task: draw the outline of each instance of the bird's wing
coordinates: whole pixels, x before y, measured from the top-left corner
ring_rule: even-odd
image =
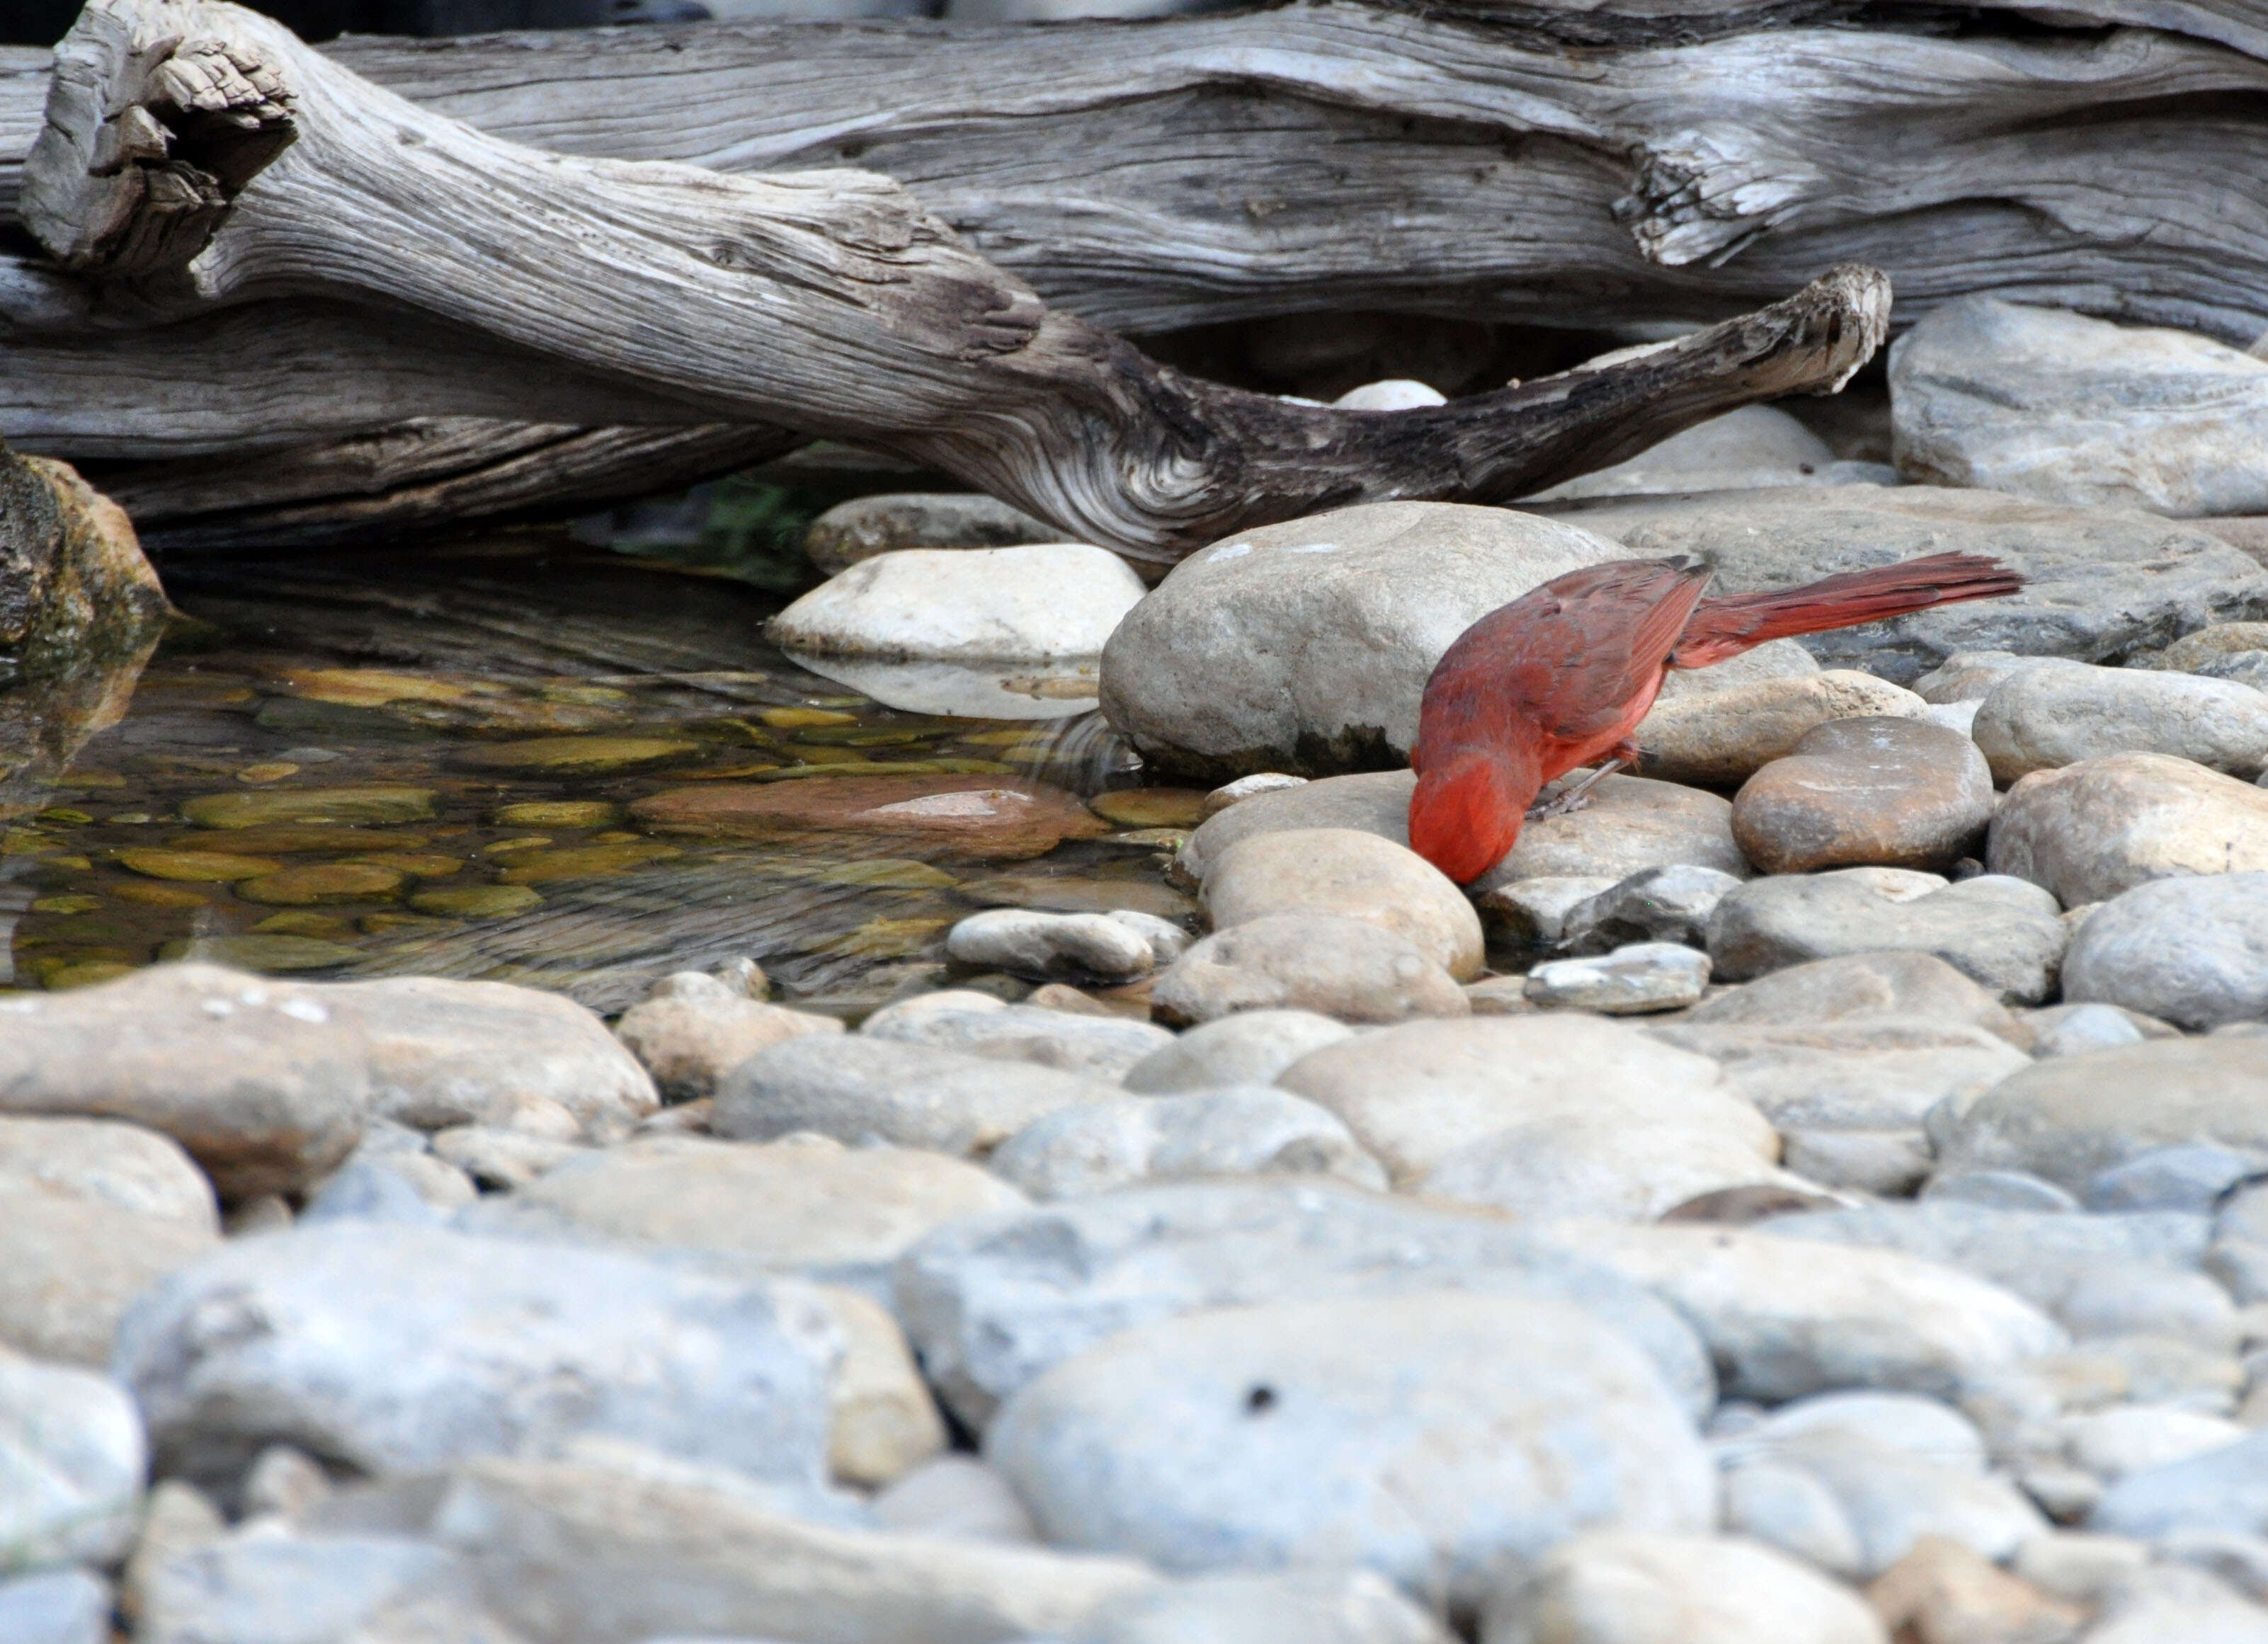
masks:
[[[1517,641],[1510,682],[1538,729],[1565,742],[1582,742],[1613,730],[1635,699],[1652,692],[1712,573],[1706,569],[1657,561],[1636,561],[1592,567],[1546,586],[1557,595],[1557,610],[1526,625]]]

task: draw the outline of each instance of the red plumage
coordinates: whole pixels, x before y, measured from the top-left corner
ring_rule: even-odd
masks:
[[[1446,652],[1426,684],[1412,765],[1419,778],[1410,810],[1411,845],[1460,883],[1477,878],[1510,851],[1535,794],[1558,776],[1602,758],[1634,763],[1632,735],[1659,692],[1668,667],[1706,667],[1775,638],[1853,626],[1946,603],[2013,593],[2023,586],[2022,577],[1985,557],[1948,553],[1840,575],[1788,591],[1703,598],[1708,568],[1663,560],[1622,561],[1592,566],[1554,579],[1475,623]]]

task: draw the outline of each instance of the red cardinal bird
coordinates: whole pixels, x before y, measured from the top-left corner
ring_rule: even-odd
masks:
[[[1456,639],[1432,672],[1423,697],[1418,740],[1410,759],[1419,777],[1409,811],[1412,848],[1461,884],[1479,877],[1511,851],[1537,793],[1557,777],[1604,757],[1607,763],[1540,814],[1576,809],[1590,785],[1638,757],[1633,734],[1654,701],[1669,667],[1698,668],[1725,660],[1774,638],[1853,626],[1945,603],[2004,595],[2021,588],[2023,579],[1987,557],[1946,553],[1837,576],[1786,591],[1703,599],[1712,570],[1681,561],[1642,560],[1606,563],[1561,576],[1484,617]]]

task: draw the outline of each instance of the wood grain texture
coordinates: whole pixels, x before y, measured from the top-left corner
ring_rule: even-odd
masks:
[[[589,429],[462,417],[416,419],[369,434],[279,453],[262,461],[215,467],[206,461],[138,464],[126,473],[99,475],[107,493],[136,520],[144,541],[158,549],[313,548],[387,541],[479,520],[568,517],[630,496],[670,490],[774,458],[800,441],[784,431],[734,425]]]
[[[1342,412],[1204,383],[1159,365],[985,261],[892,179],[853,169],[731,175],[676,164],[568,157],[504,141],[365,82],[258,14],[214,0],[94,0],[57,51],[56,88],[25,175],[23,220],[91,285],[96,319],[195,321],[253,302],[318,298],[413,313],[683,409],[685,421],[770,424],[875,446],[934,466],[1088,540],[1158,565],[1236,529],[1349,502],[1409,497],[1504,500],[1612,461],[1705,416],[1751,400],[1840,386],[1886,335],[1889,288],[1874,269],[1839,268],[1779,303],[1638,358],[1410,412]],[[185,210],[152,180],[185,175],[196,189]],[[238,160],[251,143],[269,163],[247,177]]]
[[[338,43],[340,63],[494,134],[556,151],[758,172],[854,164],[906,181],[939,217],[1054,304],[1120,331],[1327,308],[1383,307],[1583,326],[1645,317],[1712,320],[1770,299],[1836,262],[1866,261],[1891,273],[1908,312],[1981,289],[2250,342],[2268,322],[2268,181],[2259,171],[2268,64],[2212,41],[2208,24],[2257,52],[2268,9],[2106,4],[2058,12],[2198,31],[1940,37],[1885,26],[1771,27],[1690,43],[1575,52],[1522,27],[1327,1],[1231,16],[1035,27],[890,24],[733,26]],[[0,72],[0,200],[26,126],[28,77]],[[1660,16],[1668,40],[1696,15],[1771,24],[1782,10],[1680,4]],[[1638,0],[1620,8],[1544,8],[1559,19],[1647,14]]]
[[[427,107],[517,141],[589,155],[683,161],[728,171],[858,166],[909,183],[938,221],[1057,308],[1125,331],[1304,312],[1371,308],[1583,326],[1647,319],[1708,321],[1769,300],[1841,260],[1888,269],[1905,320],[1977,289],[2250,343],[2268,327],[2268,100],[2263,97],[2268,5],[2100,0],[2053,7],[2054,22],[2149,25],[2103,33],[1928,36],[1851,4],[1640,0],[1534,7],[1475,4],[1426,17],[1331,0],[1244,15],[1035,27],[891,24],[726,26],[336,43],[330,55]],[[188,322],[158,343],[114,331],[101,346],[48,340],[88,326],[48,271],[0,255],[0,309],[17,341],[0,378],[0,427],[30,448],[77,457],[228,450],[429,416],[525,417],[548,425],[714,417],[718,409],[561,368],[536,406],[526,355],[441,326],[439,348],[394,342],[399,321],[331,304],[268,306],[290,348],[259,350]],[[47,53],[0,52],[0,216],[11,211],[47,94]],[[275,359],[320,366],[283,380]]]

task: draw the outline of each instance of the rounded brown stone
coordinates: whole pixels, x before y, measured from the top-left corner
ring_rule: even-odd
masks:
[[[399,869],[363,863],[332,863],[286,869],[249,880],[237,887],[237,894],[248,901],[269,905],[307,906],[387,898],[401,891],[407,877]]]
[[[160,880],[201,883],[223,883],[248,879],[279,870],[283,865],[270,859],[233,853],[170,850],[158,848],[136,848],[118,852],[117,861],[133,872]]]
[[[1070,793],[1032,780],[987,776],[860,775],[814,782],[769,784],[719,783],[668,790],[632,805],[632,816],[651,832],[721,839],[755,839],[796,832],[892,833],[935,838],[970,855],[1009,860],[1042,855],[1065,838],[1097,837],[1110,829]]]
[[[1955,731],[1922,720],[1886,716],[1832,720],[1803,735],[1791,756],[1764,766],[1743,785],[1733,803],[1733,836],[1748,859],[1768,874],[1797,874],[1851,866],[1883,866],[1938,871],[1980,851],[1994,804],[1991,771],[1976,744]]]
[[[1101,817],[1122,827],[1143,828],[1156,827],[1193,828],[1204,818],[1205,792],[1178,788],[1134,788],[1102,793],[1089,800],[1090,807]]]

